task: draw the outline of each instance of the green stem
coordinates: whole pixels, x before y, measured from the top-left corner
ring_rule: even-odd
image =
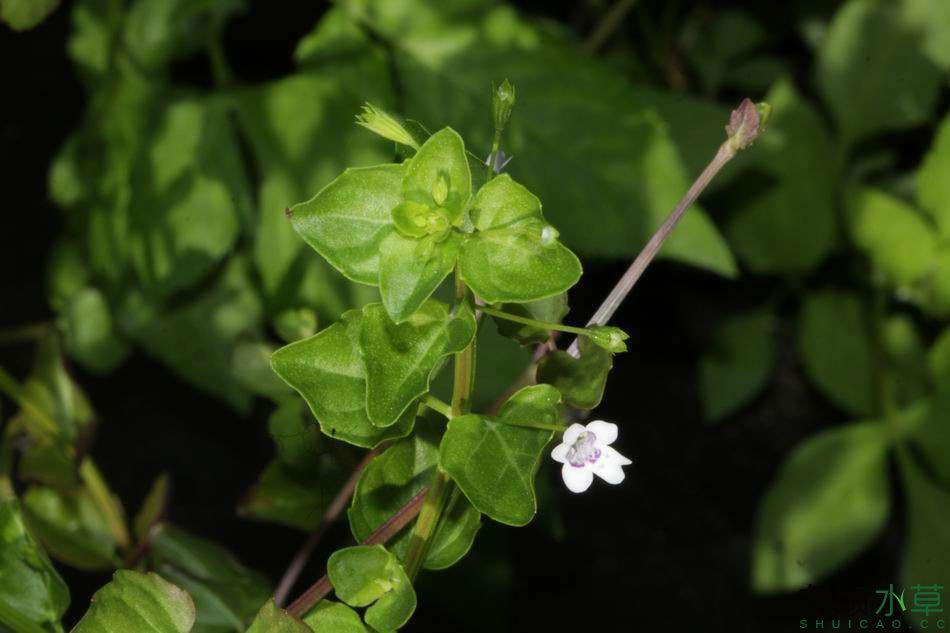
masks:
[[[452,408],[452,416],[456,417],[468,412],[471,404],[471,397],[474,386],[475,362],[475,338],[462,352],[455,354],[453,391],[451,404]],[[471,293],[461,278],[457,266],[455,273],[456,295],[456,304],[471,301]]]
[[[87,457],[82,462],[79,469],[80,475],[95,504],[102,513],[113,536],[121,550],[127,550],[131,545],[131,538],[122,511],[92,459]]]
[[[426,394],[423,399],[423,403],[428,407],[448,419],[453,418],[451,405],[431,394]]]
[[[5,345],[36,341],[47,335],[50,331],[52,324],[48,322],[42,322],[22,326],[0,331],[0,345]]]
[[[415,579],[428,552],[435,530],[440,520],[447,496],[452,493],[455,486],[446,473],[436,466],[436,471],[427,494],[413,528],[404,566],[409,579]]]
[[[626,16],[636,3],[636,0],[618,0],[604,16],[602,20],[584,43],[584,49],[590,53],[595,53],[609,38],[613,34],[623,21]]]
[[[503,130],[497,128],[494,133],[492,145],[487,161],[486,170],[486,182],[491,180],[494,176],[494,165],[496,157],[500,148],[501,138]]]
[[[207,46],[207,52],[215,85],[220,88],[229,86],[233,81],[233,73],[227,60],[222,42],[223,20],[219,18],[214,20]]]
[[[582,335],[588,335],[587,329],[550,322],[546,322],[508,313],[492,308],[485,306],[479,306],[479,310],[487,314],[503,319],[539,328],[539,329],[560,331]]]

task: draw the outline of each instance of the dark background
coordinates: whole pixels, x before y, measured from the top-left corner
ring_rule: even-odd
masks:
[[[598,417],[621,424],[620,450],[635,460],[624,485],[614,488],[599,482],[585,495],[573,496],[560,485],[558,469],[546,462],[539,476],[542,492],[551,491],[541,516],[525,529],[511,529],[486,521],[472,554],[451,570],[422,575],[419,606],[407,631],[468,631],[480,628],[458,605],[473,605],[486,614],[492,630],[705,631],[795,631],[801,618],[866,617],[876,609],[874,590],[894,580],[903,529],[903,502],[895,485],[896,510],[879,540],[860,557],[817,586],[793,595],[774,598],[753,597],[748,588],[750,538],[757,504],[784,457],[799,440],[846,419],[809,388],[794,360],[791,332],[782,332],[779,366],[765,394],[741,413],[714,427],[703,423],[696,387],[696,362],[717,320],[738,307],[759,301],[769,289],[745,278],[741,285],[679,265],[660,263],[651,267],[615,321],[631,335],[630,352],[617,358]],[[137,351],[119,370],[104,378],[72,369],[97,409],[102,423],[92,452],[117,494],[132,508],[137,507],[157,473],[170,471],[175,485],[170,517],[191,531],[226,545],[244,562],[276,580],[305,536],[287,528],[237,519],[233,508],[273,453],[265,422],[270,407],[261,401],[246,420],[212,398],[198,393]],[[83,116],[84,94],[64,51],[70,12],[67,2],[44,25],[22,35],[0,27],[3,93],[0,103],[0,173],[2,177],[0,236],[0,329],[52,318],[44,297],[45,258],[64,220],[45,192],[49,159]],[[250,12],[232,21],[224,37],[229,58],[243,81],[267,80],[290,72],[292,48],[326,8],[316,3],[256,3]],[[625,263],[585,261],[586,276],[572,294],[573,320],[584,320],[622,272]],[[74,596],[65,623],[72,625],[108,577],[61,568]],[[568,2],[551,3],[522,1],[523,9],[565,22],[582,34],[591,30],[591,12]],[[350,539],[345,521],[333,528],[302,578],[301,587],[320,575],[326,554]],[[21,376],[30,367],[30,347],[0,348],[0,364]],[[210,75],[202,59],[178,65],[176,80],[210,85]],[[749,3],[748,8],[776,26],[783,22],[782,8]],[[797,70],[804,74],[807,53],[790,37],[783,55],[803,61]],[[819,274],[834,274],[834,260]]]

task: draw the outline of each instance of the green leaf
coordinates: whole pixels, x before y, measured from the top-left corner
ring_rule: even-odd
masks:
[[[274,461],[269,464],[241,502],[238,511],[242,517],[278,523],[306,531],[314,530],[321,521],[324,512],[342,483],[341,465],[322,454],[317,471],[308,473],[296,472],[282,462]]]
[[[116,543],[107,522],[89,493],[82,487],[66,493],[45,487],[30,487],[23,496],[24,515],[31,529],[53,557],[68,565],[86,571],[111,569],[121,564],[116,550]]]
[[[135,539],[140,541],[148,537],[149,533],[165,516],[170,496],[170,479],[167,473],[162,473],[154,482],[133,521]]]
[[[907,451],[900,451],[899,462],[907,503],[907,529],[900,575],[904,587],[913,595],[919,590],[915,586],[940,586],[945,589],[950,583],[950,533],[946,528],[950,515],[950,495],[945,487],[940,486],[930,479]],[[923,612],[913,610],[918,606],[908,600],[908,610],[903,616],[909,620],[914,630],[921,630],[921,619],[928,619]],[[935,619],[932,614],[929,619],[932,624]]]
[[[381,304],[370,304],[363,308],[359,345],[366,376],[366,405],[368,418],[375,425],[385,427],[394,424],[412,403],[428,391],[431,375],[444,357],[462,351],[472,340],[476,331],[476,320],[468,304],[462,305],[453,315],[446,304],[430,299],[402,323],[394,324]]]
[[[950,168],[950,115],[940,125],[930,147],[916,175],[917,199],[920,206],[933,218],[942,237],[950,236],[950,183],[945,176]]]
[[[93,422],[95,415],[87,398],[66,370],[61,351],[58,337],[52,334],[43,338],[37,347],[33,367],[30,375],[23,383],[23,398],[33,405],[22,410],[18,416],[35,437],[49,437],[53,430],[37,431],[46,425],[39,420],[33,406],[54,422],[59,429],[56,433],[61,439],[71,442],[76,440]]]
[[[277,607],[271,599],[264,604],[251,625],[247,630],[247,633],[312,633],[312,629],[303,622],[292,616],[286,611]]]
[[[883,192],[869,188],[862,188],[852,192],[848,200],[848,215],[853,240],[856,246],[867,254],[875,268],[884,274],[890,283],[900,286],[911,284],[924,276],[933,267],[937,251],[937,241],[935,232],[914,209],[900,200]]]
[[[305,472],[311,470],[318,454],[320,443],[319,429],[313,423],[301,399],[293,397],[282,400],[268,419],[268,431],[274,441],[277,459],[295,471]]]
[[[314,633],[369,633],[357,613],[345,604],[335,602],[324,598],[317,604],[315,608],[306,615],[304,622],[311,628]]]
[[[898,5],[870,0],[849,0],[835,15],[819,49],[815,72],[818,85],[833,113],[846,146],[873,134],[913,126],[926,122],[932,114],[942,79],[940,71],[921,51],[921,37],[903,20]]]
[[[289,215],[294,228],[306,242],[347,278],[364,284],[378,285],[380,272],[380,246],[385,237],[393,231],[390,212],[401,200],[401,184],[405,170],[404,165],[392,165],[347,169],[310,200],[290,207]]]
[[[506,133],[504,152],[516,156],[508,171],[546,202],[548,219],[563,232],[567,244],[586,254],[622,257],[634,255],[675,205],[688,186],[687,175],[658,113],[635,104],[635,92],[621,71],[579,51],[567,37],[559,37],[521,20],[509,5],[486,6],[480,3],[459,6],[409,1],[391,10],[379,1],[361,4],[349,3],[344,6],[391,44],[405,95],[404,111],[433,126],[450,124],[466,138],[470,147],[488,149],[491,140],[488,85],[505,76],[517,87],[519,99]],[[733,260],[716,228],[698,208],[688,212],[661,254],[730,275],[735,271]],[[716,146],[707,148],[711,157]]]
[[[933,268],[929,275],[924,279],[919,288],[919,294],[912,294],[911,299],[930,315],[940,318],[950,315],[950,249],[945,245],[939,246],[934,259]]]
[[[873,408],[872,356],[870,346],[870,335],[863,305],[857,297],[849,293],[834,291],[821,291],[806,296],[802,307],[798,344],[804,368],[810,379],[836,405],[855,415],[868,415]]]
[[[511,227],[478,232],[463,244],[459,260],[460,275],[477,295],[488,303],[533,301],[563,293],[578,281],[582,273],[581,265],[576,256],[556,239],[547,237],[552,228],[540,222]]]
[[[291,342],[311,336],[317,332],[318,317],[312,309],[304,307],[293,309],[287,309],[278,314],[274,321],[274,328],[278,335],[286,342]]]
[[[403,198],[428,205],[432,210],[441,207],[445,209],[453,223],[460,218],[468,203],[472,193],[472,181],[463,139],[452,128],[444,128],[427,139],[408,163],[402,185]]]
[[[391,233],[380,243],[379,282],[383,304],[394,322],[402,322],[409,318],[429,297],[454,268],[463,238],[460,233],[451,230],[441,242],[438,235],[429,235],[420,239],[406,237],[396,232]]]
[[[65,305],[57,321],[64,335],[65,346],[69,354],[84,366],[95,372],[104,373],[114,370],[126,357],[129,351],[125,342],[118,338],[108,304],[100,291],[92,287],[86,287],[74,294]]]
[[[921,47],[924,53],[938,66],[945,70],[950,69],[950,6],[941,0],[904,0],[900,4],[902,11],[902,20],[917,36],[922,38]]]
[[[250,394],[241,386],[233,372],[233,353],[237,341],[245,335],[253,333],[260,327],[262,312],[260,298],[251,281],[247,264],[243,259],[234,259],[225,268],[216,284],[190,302],[167,309],[149,304],[139,295],[132,294],[126,299],[121,316],[124,325],[148,353],[163,362],[174,372],[193,385],[220,398],[239,411],[246,411],[250,405]]]
[[[591,343],[587,337],[579,337],[579,358],[575,358],[565,351],[557,350],[546,355],[540,362],[537,373],[538,382],[550,384],[559,391],[564,403],[574,408],[585,410],[596,408],[601,402],[608,375],[613,365],[613,355],[601,347]]]
[[[0,501],[0,601],[0,625],[5,624],[13,626],[17,623],[14,619],[20,619],[37,625],[57,627],[70,601],[68,587],[56,571],[42,548],[29,531],[24,521],[18,501],[12,497]]]
[[[408,621],[416,607],[416,597],[411,581],[394,555],[380,545],[351,547],[333,552],[328,561],[327,572],[338,598],[352,606],[358,607],[369,606],[364,615],[367,624],[377,630],[390,631],[400,628]]]
[[[851,424],[820,433],[798,446],[784,464],[759,508],[753,545],[752,584],[756,592],[767,593],[798,590],[817,582],[853,558],[872,542],[883,527],[890,513],[890,493],[886,461],[888,438],[886,425],[877,422]]]
[[[503,304],[498,308],[506,313],[548,323],[560,323],[569,311],[567,294],[563,293],[532,302]],[[498,331],[501,335],[515,340],[524,345],[532,345],[545,342],[550,337],[551,331],[492,316]]]
[[[776,352],[774,342],[775,317],[770,310],[763,309],[730,317],[717,327],[710,349],[700,358],[699,372],[700,390],[707,420],[716,421],[735,412],[755,398],[765,387],[775,363]]]
[[[821,119],[810,104],[799,95],[790,80],[784,79],[774,85],[766,99],[773,107],[767,131],[756,144],[753,164],[775,179],[774,184],[762,191],[754,194],[734,213],[729,222],[728,235],[735,252],[750,270],[757,273],[797,275],[806,274],[818,266],[834,247],[836,218],[835,201],[838,184],[835,179],[834,147]]]
[[[144,633],[190,633],[195,622],[195,605],[188,593],[154,573],[145,574],[133,571],[121,570],[115,573],[111,582],[95,593],[88,611],[73,629],[73,633],[100,633],[104,631],[134,631]]]
[[[435,425],[420,425],[412,436],[399,441],[373,460],[367,467],[357,485],[348,514],[349,523],[355,539],[361,543],[432,480],[439,458],[438,431]],[[433,537],[423,565],[426,569],[444,569],[454,564],[468,552],[481,525],[481,516],[462,495],[455,495],[448,503]],[[400,559],[405,557],[410,539],[410,530],[404,530],[388,542],[388,549]]]
[[[881,344],[889,366],[891,368],[890,377],[894,384],[896,398],[899,405],[909,405],[918,401],[930,393],[931,383],[928,367],[927,351],[914,319],[906,314],[893,314],[888,316],[882,324],[881,337]]]
[[[152,536],[151,555],[157,572],[186,590],[190,593],[197,607],[196,631],[211,631],[216,630],[243,631],[271,594],[271,590],[265,578],[245,567],[226,550],[210,541],[191,535],[169,524],[165,524]]]
[[[496,417],[471,414],[451,419],[440,446],[440,463],[476,509],[497,521],[514,526],[522,526],[530,522],[537,510],[534,481],[543,450],[553,435],[552,431],[514,425],[519,424],[557,424],[559,420],[557,406],[560,400],[560,393],[551,385],[536,385],[521,389],[504,404]]]
[[[22,31],[32,29],[46,19],[59,5],[59,0],[0,0],[0,19],[8,24],[13,30]]]
[[[950,391],[946,384],[946,374],[943,375],[944,384],[940,385],[931,399],[922,401],[926,404],[919,409],[919,416],[912,421],[916,423],[911,428],[910,436],[914,439],[918,450],[934,479],[942,485],[950,485],[950,421]]]
[[[379,428],[372,424],[366,413],[366,376],[359,353],[358,342],[362,327],[362,313],[356,309],[344,314],[341,320],[311,337],[288,345],[276,351],[272,358],[272,366],[278,375],[303,396],[325,434],[358,446],[372,447],[385,440],[404,436],[411,430],[415,414],[415,407],[408,408],[396,423],[386,428]]]

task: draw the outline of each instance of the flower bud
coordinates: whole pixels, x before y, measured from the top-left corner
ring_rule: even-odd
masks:
[[[596,345],[613,353],[626,352],[627,348],[624,341],[628,339],[629,335],[619,328],[611,326],[597,325],[586,328],[587,332],[586,336]]]
[[[501,84],[493,88],[493,93],[492,108],[494,127],[497,133],[504,129],[510,119],[511,113],[516,101],[516,93],[514,87],[506,78]]]
[[[357,124],[389,140],[418,149],[419,145],[413,137],[393,116],[371,104],[366,103],[361,114],[357,115],[356,120]]]
[[[751,145],[762,132],[771,113],[771,106],[766,103],[755,104],[746,97],[731,114],[729,124],[725,127],[731,146],[737,150],[744,149]]]

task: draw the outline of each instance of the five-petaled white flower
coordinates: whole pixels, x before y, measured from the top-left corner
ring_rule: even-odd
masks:
[[[594,474],[610,484],[619,484],[624,480],[625,474],[622,467],[633,463],[610,446],[616,440],[618,433],[618,425],[600,420],[594,420],[585,426],[577,423],[573,424],[564,431],[561,444],[552,449],[551,458],[563,464],[562,477],[568,489],[576,493],[584,492],[591,486]]]

